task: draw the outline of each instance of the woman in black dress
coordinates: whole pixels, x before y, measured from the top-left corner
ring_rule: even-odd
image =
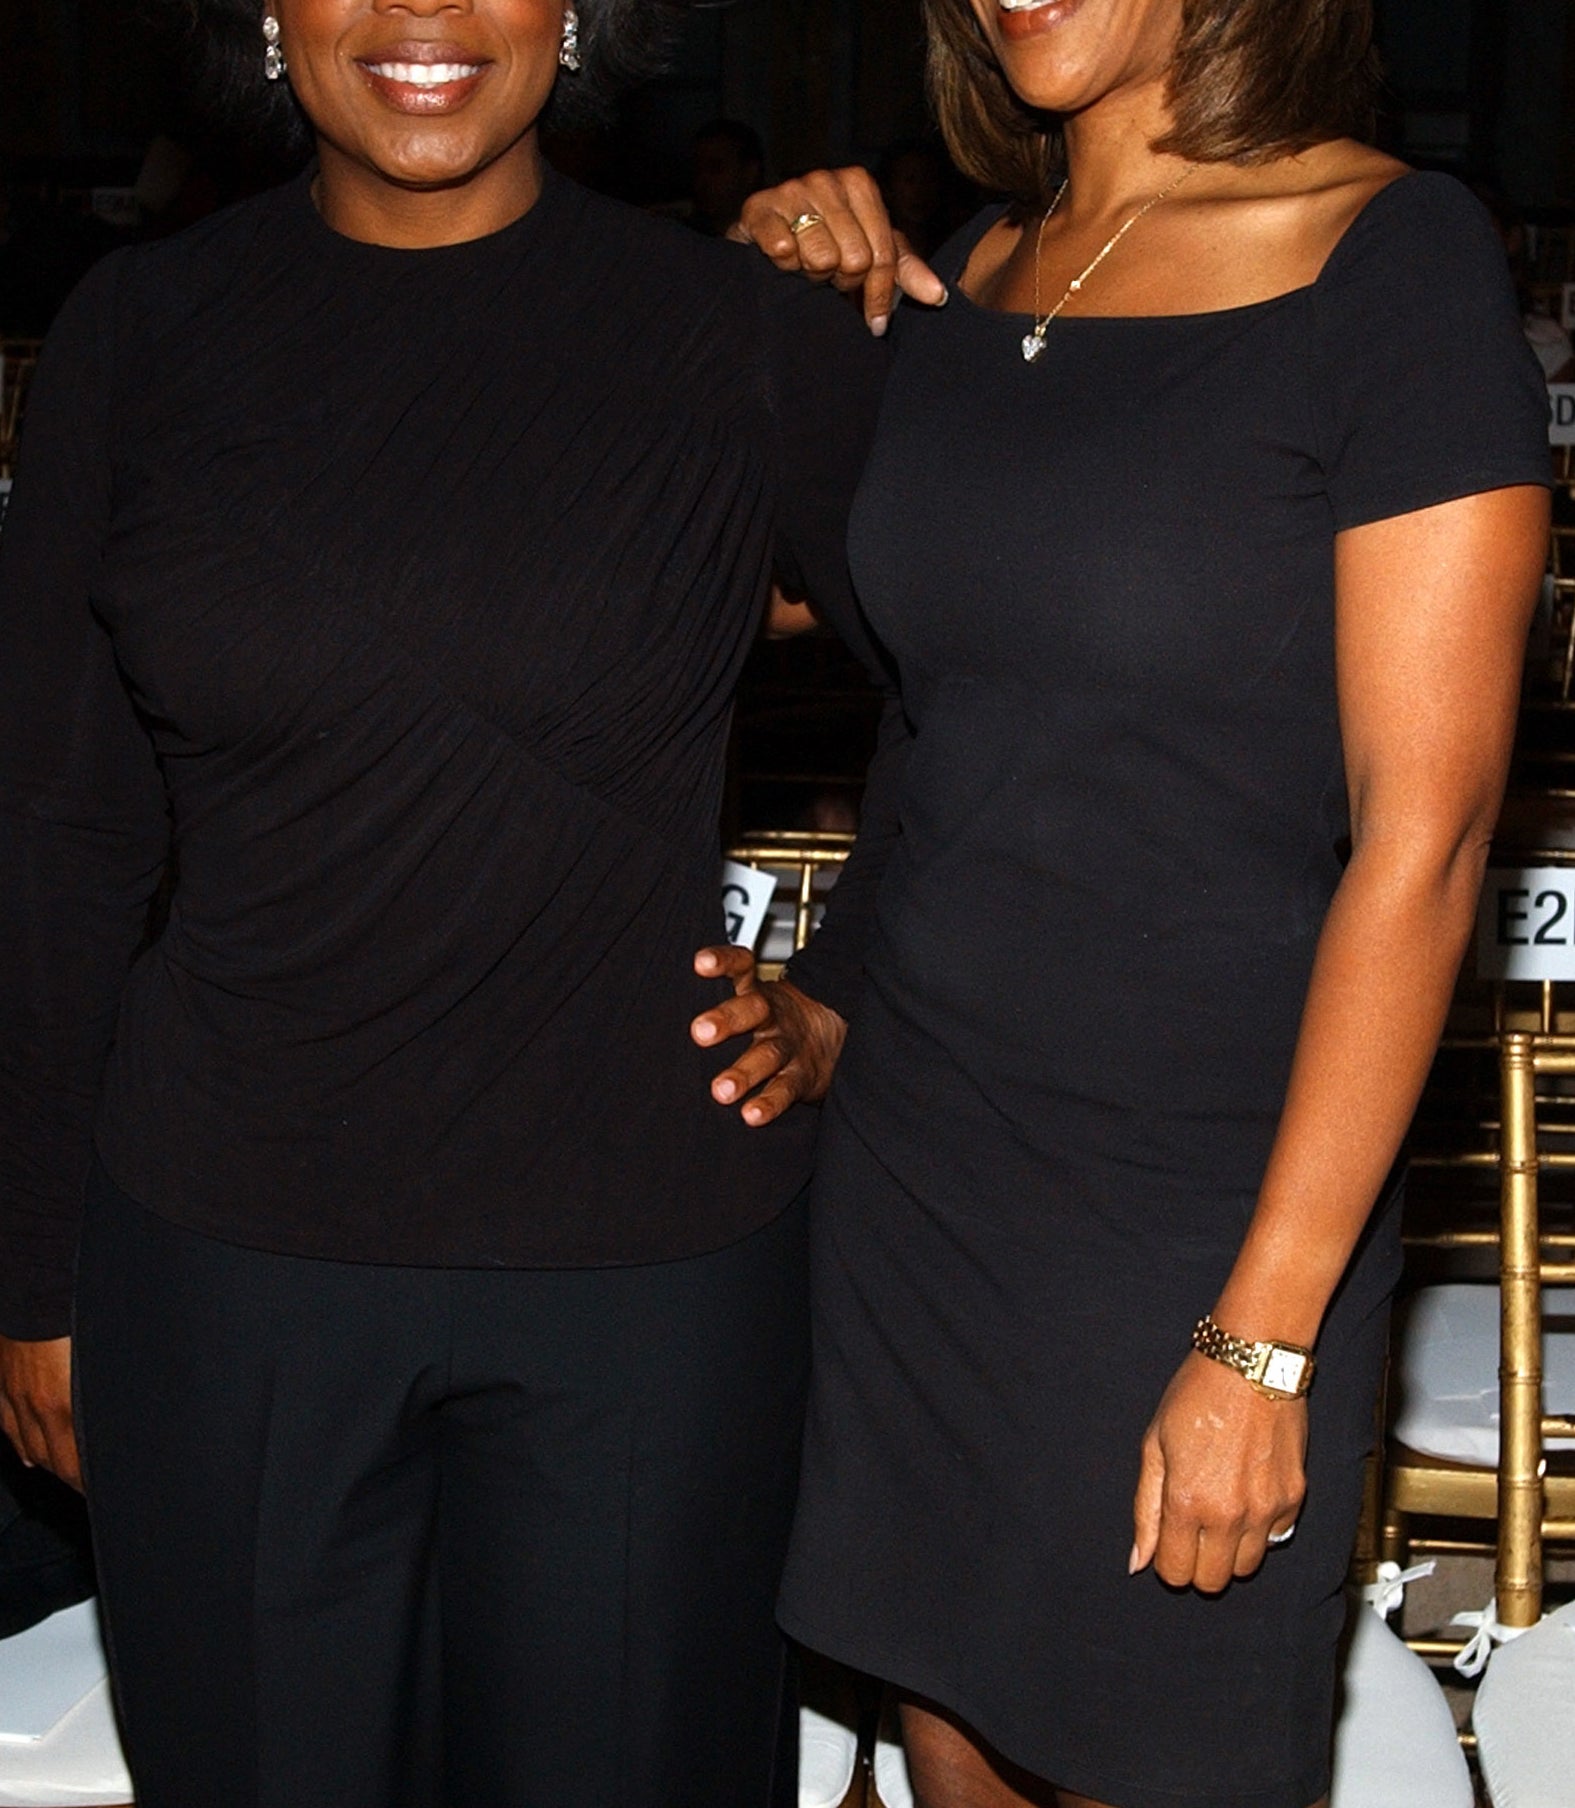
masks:
[[[543,167],[535,127],[554,87],[605,81],[658,11],[648,1],[474,0],[233,0],[201,9],[207,31],[239,33],[235,76],[292,118],[291,84],[317,139],[316,165],[285,188],[97,268],[62,315],[39,370],[0,561],[0,1394],[5,1428],[27,1458],[74,1478],[73,1327],[82,1450],[127,1754],[143,1808],[372,1808],[449,1803],[765,1808],[776,1759],[783,1648],[771,1614],[792,1503],[807,1353],[800,1123],[756,1137],[705,1100],[714,1059],[685,1041],[683,1023],[718,994],[691,964],[720,921],[717,822],[730,696],[774,570],[835,605],[860,438],[843,409],[872,419],[883,359],[848,308],[744,254],[598,199]],[[172,838],[179,867],[167,927],[136,956]]]
[[[926,1808],[1053,1802],[1136,1808],[1308,1808],[1327,1792],[1336,1638],[1398,1249],[1393,1164],[1435,1046],[1470,925],[1513,735],[1523,637],[1546,552],[1546,406],[1489,221],[1459,184],[1410,171],[1359,143],[1371,94],[1367,0],[928,0],[933,92],[964,171],[1010,193],[937,257],[950,302],[898,314],[893,373],[851,531],[859,596],[897,665],[912,736],[884,849],[873,947],[826,1113],[814,1204],[815,1369],[804,1481],[781,1610],[795,1637],[898,1684],[916,1793]],[[795,182],[751,204],[744,223],[776,261],[865,287],[871,320],[888,317],[896,251],[862,172]],[[709,1027],[744,1027],[768,1005],[744,996]],[[771,1045],[720,1084],[768,1080]]]

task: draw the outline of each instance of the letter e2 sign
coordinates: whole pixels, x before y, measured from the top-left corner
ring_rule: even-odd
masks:
[[[1575,867],[1493,868],[1487,872],[1479,908],[1477,934],[1477,974],[1482,980],[1575,980]]]

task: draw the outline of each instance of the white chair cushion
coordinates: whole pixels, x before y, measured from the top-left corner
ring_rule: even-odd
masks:
[[[852,1785],[856,1765],[858,1743],[856,1729],[809,1707],[800,1710],[799,1808],[840,1808]]]
[[[1491,1467],[1497,1464],[1499,1419],[1499,1293],[1496,1283],[1476,1282],[1425,1287],[1408,1301],[1397,1318],[1392,1383],[1397,1406],[1394,1428],[1398,1441],[1421,1453],[1451,1461]],[[1544,1402],[1549,1413],[1575,1413],[1575,1288],[1551,1288],[1544,1291]],[[1550,1439],[1548,1448],[1575,1447],[1575,1439]]]
[[[902,1751],[902,1740],[894,1726],[882,1723],[881,1732],[875,1741],[875,1792],[881,1800],[882,1808],[913,1808],[913,1786],[908,1779],[908,1759]]]
[[[1478,1738],[1478,1759],[1494,1808],[1570,1808],[1575,1802],[1575,1606],[1573,1602],[1494,1651],[1477,1692],[1472,1719]]]
[[[130,1802],[133,1790],[118,1741],[95,1605],[89,1601],[50,1617],[39,1625],[0,1642],[0,1808],[78,1808]]]
[[[1472,1808],[1474,1791],[1448,1703],[1430,1668],[1397,1637],[1375,1610],[1358,1605],[1343,1677],[1343,1697],[1335,1731],[1331,1808]]]

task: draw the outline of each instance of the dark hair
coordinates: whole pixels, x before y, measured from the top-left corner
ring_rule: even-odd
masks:
[[[281,160],[303,160],[312,146],[311,128],[286,81],[268,82],[263,74],[262,0],[163,0],[184,18],[189,83],[196,103],[215,123]],[[541,123],[561,129],[598,124],[606,120],[619,93],[661,72],[689,0],[579,0],[582,71],[560,76]]]
[[[763,170],[765,159],[764,145],[760,135],[753,127],[744,122],[726,118],[719,118],[709,122],[694,134],[692,143],[697,146],[704,143],[724,142],[730,145],[743,163],[753,163]]]
[[[1374,129],[1378,71],[1372,44],[1372,0],[1183,0],[1180,36],[1168,79],[1173,127],[1153,148],[1203,162],[1258,162],[1343,136],[1369,137]],[[1028,207],[1047,203],[1060,150],[1057,120],[1026,105],[1011,89],[982,32],[969,0],[923,0],[928,32],[928,79],[932,103],[955,162],[966,175]]]

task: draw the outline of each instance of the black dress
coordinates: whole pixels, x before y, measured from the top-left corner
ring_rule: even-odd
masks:
[[[827,1114],[816,1186],[816,1360],[807,1466],[782,1611],[794,1636],[948,1706],[1029,1771],[1124,1808],[1305,1808],[1327,1788],[1335,1640],[1398,1250],[1394,1198],[1378,1211],[1325,1324],[1311,1409],[1308,1496],[1295,1540],[1214,1600],[1126,1572],[1142,1432],[1237,1254],[1276,1129],[1316,942],[1348,845],[1333,661],[1333,551],[1338,530],[1502,485],[1548,481],[1545,398],[1486,216],[1453,180],[1409,174],[1371,201],[1312,285],[1263,303],[1193,317],[1060,319],[1031,368],[1017,348],[1025,321],[976,308],[955,286],[984,218],[942,257],[951,305],[906,319],[851,538],[860,598],[897,660],[914,737],[863,995]]]

